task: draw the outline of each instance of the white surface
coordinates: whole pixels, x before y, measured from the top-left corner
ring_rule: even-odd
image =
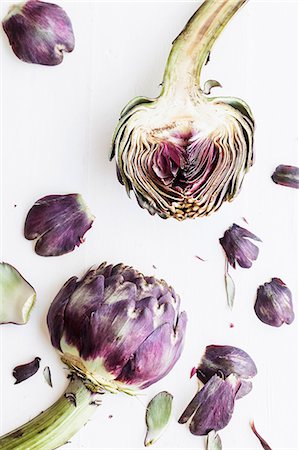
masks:
[[[258,429],[275,450],[297,449],[297,332],[298,314],[293,324],[276,329],[263,324],[254,316],[253,305],[257,287],[274,276],[282,278],[292,291],[297,306],[297,265],[296,253],[298,222],[296,216],[297,191],[275,185],[269,177],[279,163],[298,165],[296,125],[297,69],[297,2],[252,0],[236,16],[219,39],[212,51],[210,63],[204,69],[202,80],[215,78],[222,83],[224,89],[214,89],[213,94],[238,96],[247,101],[253,110],[256,122],[255,147],[256,161],[246,178],[239,197],[208,218],[180,223],[151,216],[126,196],[125,190],[116,180],[114,163],[108,161],[110,141],[122,107],[135,95],[157,96],[170,44],[199,4],[188,2],[60,2],[72,19],[76,37],[76,48],[60,66],[52,68],[22,63],[12,53],[2,31],[2,194],[2,259],[16,266],[37,291],[37,304],[26,326],[1,326],[1,433],[7,432],[31,418],[54,402],[66,387],[65,371],[49,341],[45,320],[49,304],[63,283],[72,275],[82,275],[87,268],[103,261],[129,263],[145,273],[164,277],[181,294],[183,308],[188,312],[189,322],[184,353],[172,372],[164,379],[146,390],[139,400],[122,395],[105,395],[103,405],[85,428],[64,449],[142,449],[145,430],[144,417],[145,405],[154,394],[165,389],[174,394],[174,418],[168,430],[154,447],[168,449],[204,449],[204,439],[191,435],[187,427],[175,422],[196,391],[196,380],[189,380],[190,370],[199,360],[205,346],[213,343],[237,345],[253,356],[258,368],[252,393],[237,402],[232,422],[220,433],[225,450],[259,450],[261,446],[249,428],[249,419],[254,418]],[[72,253],[58,258],[41,258],[34,253],[32,243],[23,238],[23,226],[26,213],[35,200],[47,194],[81,192],[97,219],[86,237],[86,243]],[[233,221],[246,226],[241,217],[247,218],[249,229],[261,237],[260,256],[250,270],[239,269],[231,272],[236,284],[236,298],[233,312],[228,311],[223,281],[224,258],[218,240]],[[41,372],[16,387],[11,373],[14,366],[27,361],[40,355],[42,367],[51,366],[54,388],[49,388]],[[10,3],[1,3],[3,17]],[[204,258],[207,262],[200,262],[194,255]]]

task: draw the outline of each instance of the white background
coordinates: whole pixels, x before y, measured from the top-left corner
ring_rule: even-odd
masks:
[[[251,0],[235,17],[220,37],[212,51],[210,63],[204,68],[202,79],[217,78],[224,88],[214,90],[213,94],[238,96],[247,101],[253,110],[256,122],[255,146],[256,162],[247,175],[238,198],[209,217],[180,223],[151,216],[126,196],[124,188],[116,181],[114,162],[108,162],[110,141],[122,107],[135,95],[156,96],[172,41],[198,6],[198,2],[59,2],[72,18],[76,39],[76,48],[59,66],[51,68],[23,63],[13,55],[3,31],[1,36],[2,50],[2,259],[16,266],[37,291],[37,304],[26,326],[1,325],[1,433],[7,432],[43,411],[60,396],[67,384],[66,372],[50,343],[45,320],[50,303],[63,283],[72,275],[80,276],[92,265],[107,261],[114,263],[123,262],[134,266],[146,274],[165,278],[181,294],[183,308],[188,312],[189,319],[185,348],[182,357],[168,376],[145,391],[139,399],[118,395],[104,395],[103,405],[84,429],[64,449],[143,449],[145,404],[158,392],[165,389],[174,394],[174,418],[168,430],[155,446],[161,449],[204,449],[204,438],[192,436],[186,426],[177,424],[178,418],[196,390],[196,379],[188,379],[191,368],[197,364],[206,345],[225,344],[239,346],[252,356],[258,368],[252,393],[237,402],[231,423],[220,433],[225,450],[258,450],[261,446],[249,428],[249,419],[254,418],[258,429],[274,449],[297,449],[297,332],[298,314],[293,324],[276,329],[261,323],[255,315],[253,308],[257,287],[277,275],[291,288],[297,306],[297,191],[273,184],[270,177],[276,166],[282,163],[296,165],[297,133],[297,2]],[[70,254],[55,258],[43,258],[34,253],[32,243],[23,238],[23,226],[27,211],[38,198],[49,194],[81,192],[96,217],[93,228],[86,234],[86,243]],[[218,240],[233,222],[247,227],[261,238],[260,256],[251,269],[230,270],[237,286],[234,312],[227,309],[223,279],[224,259]],[[15,387],[12,368],[36,357],[41,356],[41,369],[34,377]],[[52,390],[44,381],[42,368],[50,365],[54,386]],[[5,14],[10,3],[3,1],[1,17]],[[207,260],[202,263],[195,255]]]

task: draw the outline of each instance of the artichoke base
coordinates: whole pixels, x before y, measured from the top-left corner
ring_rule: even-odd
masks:
[[[115,394],[121,392],[131,396],[137,395],[136,389],[130,388],[124,384],[115,380],[106,378],[98,374],[94,375],[93,373],[88,370],[80,358],[74,355],[67,353],[63,353],[61,356],[61,361],[69,367],[70,373],[81,379],[87,389],[94,393],[103,394],[107,392]]]

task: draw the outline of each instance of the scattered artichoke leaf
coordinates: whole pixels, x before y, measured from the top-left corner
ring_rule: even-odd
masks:
[[[230,309],[232,309],[234,304],[235,294],[235,286],[234,282],[232,278],[229,274],[227,270],[225,273],[225,284],[227,299],[227,303]]]
[[[251,240],[262,242],[260,238],[255,235],[245,228],[233,223],[231,227],[225,231],[223,237],[219,239],[219,241],[225,253],[228,263],[234,268],[236,268],[236,263],[242,268],[249,268],[252,266],[252,262],[258,259],[259,249]]]
[[[294,320],[295,315],[293,309],[292,294],[290,290],[280,278],[272,278],[270,282],[265,283],[258,288],[254,309],[257,316],[262,322],[270,326],[279,327],[284,324],[291,324]]]
[[[62,8],[55,4],[49,3],[42,1],[36,0],[34,1],[25,1],[16,5],[12,5],[2,23],[3,28],[8,38],[13,51],[18,58],[24,62],[52,66],[62,63],[63,58],[63,52],[73,52],[75,41],[71,21],[66,13]]]
[[[268,443],[267,443],[257,431],[255,427],[254,421],[252,419],[250,422],[250,426],[253,432],[259,440],[261,444],[264,449],[265,450],[272,450]]]
[[[3,262],[0,265],[0,324],[8,323],[25,324],[29,320],[30,314],[36,299],[36,293],[34,289],[11,264]]]
[[[35,251],[39,256],[58,256],[71,252],[85,242],[84,235],[92,226],[95,218],[91,213],[86,203],[80,194],[75,193],[71,194],[59,195],[55,194],[46,196],[37,200],[29,211],[25,220],[24,233],[25,238],[29,240],[36,240]]]
[[[147,431],[144,443],[146,447],[153,444],[160,438],[169,422],[172,412],[172,408],[173,396],[166,391],[162,391],[155,396],[149,403],[147,407],[146,414],[146,419]]]
[[[222,445],[220,437],[214,430],[212,430],[208,433],[206,443],[206,450],[222,450]]]
[[[52,380],[51,372],[49,366],[46,366],[43,371],[43,374],[46,381],[50,387],[53,387]]]
[[[16,380],[14,384],[18,384],[24,381],[32,376],[39,370],[41,358],[37,357],[34,360],[28,363],[17,366],[13,369],[13,375]]]
[[[287,165],[279,165],[275,170],[271,177],[273,182],[280,185],[292,188],[298,189],[299,187],[299,167]]]

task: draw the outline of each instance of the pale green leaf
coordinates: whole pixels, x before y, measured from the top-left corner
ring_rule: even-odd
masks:
[[[222,445],[221,440],[218,434],[213,430],[208,433],[206,443],[206,450],[222,450]]]
[[[169,392],[164,391],[157,394],[149,403],[147,407],[146,414],[146,419],[147,431],[144,443],[145,446],[150,446],[160,438],[164,431],[171,417],[173,396]]]

